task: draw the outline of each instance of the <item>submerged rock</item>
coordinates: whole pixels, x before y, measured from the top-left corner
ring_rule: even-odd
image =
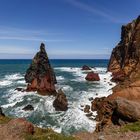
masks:
[[[82,70],[91,70],[91,68],[89,66],[85,65],[82,67]]]
[[[89,72],[85,78],[87,81],[100,81],[100,78],[98,74],[99,73]]]
[[[53,105],[56,111],[66,111],[68,108],[68,102],[66,96],[61,89],[58,91],[58,93],[55,100],[54,99]]]
[[[15,90],[22,92],[27,91],[25,89],[21,88],[16,88]]]
[[[34,110],[34,107],[32,105],[29,105],[25,106],[22,110],[26,111],[30,111]]]
[[[55,74],[50,64],[49,59],[48,57],[45,49],[45,45],[42,43],[41,42],[40,50],[35,56],[32,61],[31,65],[30,66],[27,70],[26,72],[25,79],[28,84],[27,89],[27,91],[37,91],[42,94],[51,94],[55,95],[56,94],[55,85],[57,83]]]
[[[5,114],[3,112],[1,106],[0,108],[0,116],[5,116]]]

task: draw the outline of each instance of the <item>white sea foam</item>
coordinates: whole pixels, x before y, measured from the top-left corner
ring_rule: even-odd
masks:
[[[0,80],[0,87],[7,86],[11,84],[12,84],[12,82],[7,80]]]
[[[112,93],[112,92],[111,88],[116,85],[114,83],[110,81],[112,77],[111,78],[111,73],[107,72],[106,74],[106,68],[93,68],[92,71],[99,73],[100,78],[100,82],[88,82],[84,79],[87,73],[86,71],[82,71],[81,68],[62,67],[60,68],[54,68],[57,70],[64,71],[72,74],[75,78],[76,79],[70,79],[68,80],[62,76],[57,76],[58,83],[57,88],[62,88],[63,91],[74,99],[72,102],[72,100],[68,100],[69,107],[68,111],[64,112],[58,112],[54,110],[53,103],[55,97],[51,96],[42,96],[35,93],[37,92],[28,92],[30,93],[24,92],[16,91],[13,89],[9,90],[8,94],[4,95],[4,97],[8,99],[7,100],[8,103],[2,106],[4,108],[13,107],[11,114],[12,112],[15,116],[22,117],[29,117],[38,115],[44,116],[48,115],[48,114],[45,113],[49,113],[49,118],[50,116],[54,122],[58,122],[56,126],[49,124],[49,122],[45,120],[40,119],[40,122],[36,125],[44,126],[48,126],[58,132],[65,131],[66,133],[71,129],[69,128],[73,127],[78,130],[82,128],[84,128],[89,131],[92,132],[95,128],[96,122],[92,120],[89,119],[82,110],[83,108],[80,106],[91,105],[91,101],[89,101],[89,98],[94,97],[92,98],[107,96]],[[25,83],[23,79],[23,76],[19,74],[14,74],[16,75],[6,76],[4,80],[6,80],[11,83],[14,82],[18,84],[23,84],[23,87]],[[80,91],[78,90],[74,90],[73,91],[74,87],[68,83],[69,81],[84,82],[88,85],[89,84],[90,85],[88,89],[89,90],[84,90]],[[24,98],[26,95],[26,100],[30,103],[34,102],[33,103],[34,111],[23,111],[22,108],[26,106],[27,102],[20,106],[16,107],[15,107],[17,103],[23,102],[25,98]],[[92,112],[93,114],[93,119],[95,118],[96,112]],[[36,103],[33,99],[39,99]]]
[[[12,81],[13,80],[23,79],[24,78],[21,74],[17,73],[15,74],[7,75],[6,74],[5,79]]]
[[[7,75],[2,79],[0,81],[0,88],[5,87],[3,86],[8,86],[12,84],[17,80],[25,78],[20,74],[18,73],[15,74]],[[19,81],[18,81],[19,83],[21,82]],[[23,84],[23,81],[22,82]]]
[[[62,76],[57,76],[56,78],[58,81],[66,79]]]

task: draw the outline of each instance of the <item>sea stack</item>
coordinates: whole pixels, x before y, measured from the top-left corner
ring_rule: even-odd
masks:
[[[36,91],[41,94],[44,95],[56,95],[55,84],[57,83],[55,74],[52,67],[51,66],[48,56],[45,49],[45,44],[43,43],[41,43],[40,47],[40,51],[36,54],[32,61],[31,65],[29,67],[26,72],[25,79],[26,83],[28,83],[27,87],[27,91]]]

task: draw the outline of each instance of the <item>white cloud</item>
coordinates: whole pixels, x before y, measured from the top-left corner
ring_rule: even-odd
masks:
[[[61,33],[56,33],[52,32],[52,33],[46,31],[40,30],[21,29],[17,28],[6,27],[0,26],[0,40],[13,40],[28,41],[37,41],[41,42],[39,41],[54,42],[70,42],[74,40],[70,40],[58,38],[63,34]],[[52,38],[54,39],[49,39]]]

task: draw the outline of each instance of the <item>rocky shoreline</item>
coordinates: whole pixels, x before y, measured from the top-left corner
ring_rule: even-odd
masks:
[[[112,72],[112,76],[113,76],[112,80],[116,82],[117,84],[113,89],[113,94],[109,95],[108,97],[96,98],[92,103],[92,110],[97,111],[97,115],[98,114],[96,118],[99,122],[97,126],[96,127],[96,131],[103,131],[105,127],[113,124],[116,125],[123,125],[127,123],[139,121],[140,119],[140,111],[139,113],[140,107],[140,97],[140,85],[139,69],[140,65],[140,56],[139,52],[140,48],[140,17],[138,17],[138,18],[125,26],[122,26],[121,40],[117,46],[113,49],[112,53],[108,67],[108,71]]]
[[[108,65],[108,72],[112,72],[112,81],[118,84],[112,89],[113,93],[107,97],[95,98],[95,99],[91,97],[89,100],[91,101],[91,106],[85,104],[85,108],[83,110],[86,114],[87,118],[92,116],[92,111],[97,111],[96,121],[98,122],[96,126],[96,131],[92,133],[86,133],[82,132],[75,135],[71,137],[67,137],[57,133],[49,129],[42,129],[35,126],[31,123],[22,118],[14,119],[6,117],[1,108],[0,109],[0,131],[2,132],[0,135],[0,139],[9,140],[20,140],[37,139],[70,140],[93,140],[91,139],[100,140],[106,140],[135,139],[140,137],[140,133],[131,131],[131,127],[128,127],[130,123],[136,127],[138,131],[140,131],[140,123],[138,123],[140,120],[140,72],[139,70],[140,66],[140,16],[137,19],[126,25],[122,27],[121,40],[115,48],[113,49],[109,64]],[[55,98],[53,105],[56,111],[68,111],[68,101],[66,96],[61,89],[56,92],[55,85],[57,83],[55,74],[51,65],[45,49],[45,44],[41,43],[40,47],[40,51],[34,57],[31,64],[27,70],[25,77],[25,80],[27,84],[27,89],[22,89],[17,87],[16,90],[23,92],[37,91],[41,95],[53,95]],[[101,81],[98,73],[93,72],[91,68],[86,65],[85,64],[81,70],[87,71],[87,75],[84,80],[91,81]],[[29,111],[34,110],[33,106],[29,104],[22,109],[25,111]],[[128,132],[124,131],[125,127],[128,128]],[[24,136],[27,135],[27,137]]]

